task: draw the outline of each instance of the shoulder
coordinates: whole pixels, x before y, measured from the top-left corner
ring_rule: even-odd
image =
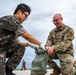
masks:
[[[69,34],[74,34],[74,32],[73,28],[67,25],[65,25],[65,29],[68,34],[71,33]]]
[[[15,23],[13,24],[20,24],[19,20],[13,15],[6,15],[8,16],[4,16],[0,18],[2,20],[10,22],[11,24]]]
[[[65,29],[72,30],[73,32],[73,28],[67,25],[65,25]]]
[[[4,16],[0,18],[1,19],[7,21],[15,18],[14,17],[13,15],[6,15],[8,16]]]
[[[64,25],[66,29],[67,28],[71,29],[73,28],[68,25]]]
[[[15,16],[13,15],[9,15],[7,16],[1,17],[0,20],[4,26],[12,28],[16,28],[16,30],[17,30],[22,27],[22,26]]]

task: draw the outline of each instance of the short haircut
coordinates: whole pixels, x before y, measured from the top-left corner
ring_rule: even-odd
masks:
[[[31,8],[27,5],[23,3],[20,3],[16,8],[14,12],[15,15],[19,9],[20,10],[22,11],[22,13],[27,12],[30,14],[31,10]]]

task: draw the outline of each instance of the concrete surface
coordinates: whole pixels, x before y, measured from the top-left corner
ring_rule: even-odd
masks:
[[[15,73],[17,75],[30,75],[31,70],[27,70],[23,71],[19,70],[14,70],[13,73]],[[44,75],[49,75],[54,71],[52,69],[48,69],[46,74]]]

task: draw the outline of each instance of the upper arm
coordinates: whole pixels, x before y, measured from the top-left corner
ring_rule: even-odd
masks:
[[[27,40],[29,39],[30,36],[31,38],[31,34],[27,32],[24,32],[21,36]]]

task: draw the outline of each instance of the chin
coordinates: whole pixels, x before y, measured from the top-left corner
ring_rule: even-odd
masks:
[[[23,21],[22,21],[19,23],[23,23]]]

